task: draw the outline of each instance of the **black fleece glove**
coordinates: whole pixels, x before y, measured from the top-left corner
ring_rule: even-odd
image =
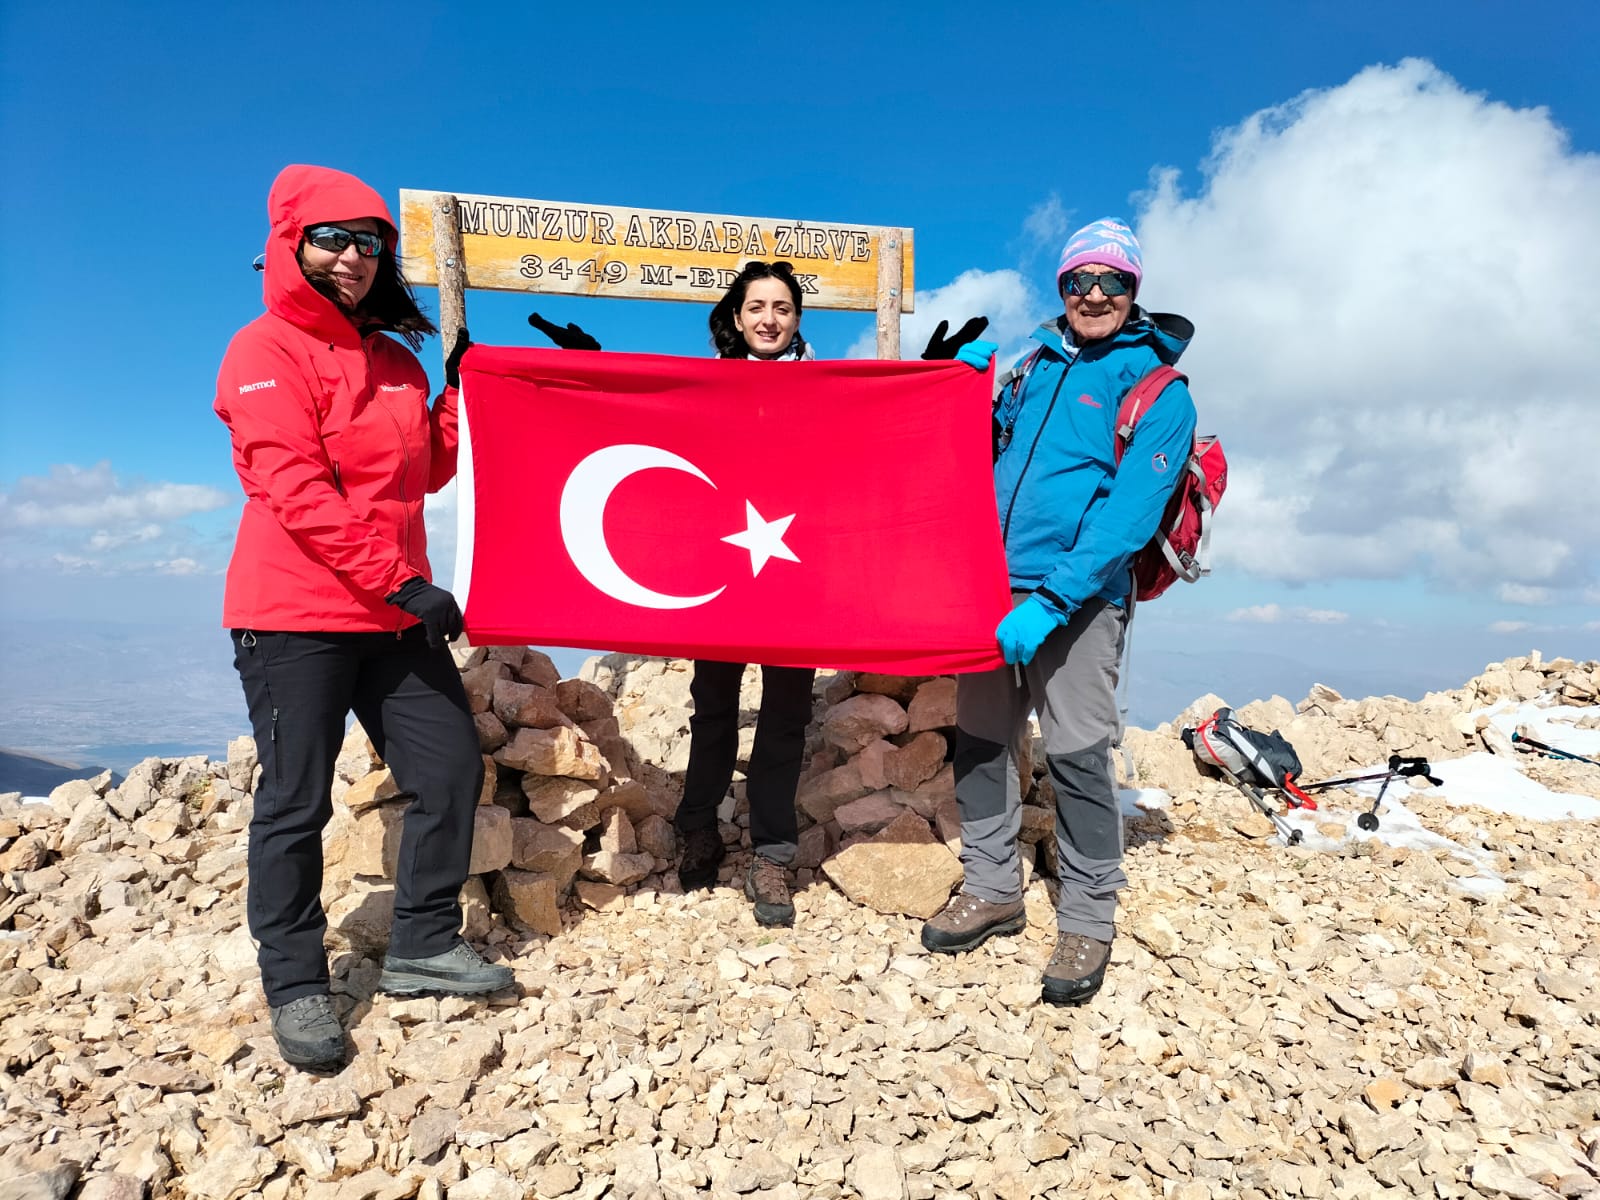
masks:
[[[535,312],[528,317],[528,323],[546,335],[557,347],[567,350],[581,350],[598,351],[602,349],[601,344],[593,337],[574,323],[567,324],[564,328],[556,325],[542,318],[539,313]]]
[[[447,386],[459,389],[460,381],[459,369],[462,358],[471,345],[468,330],[463,326],[458,332],[450,352],[445,361],[444,371]]]
[[[430,584],[419,576],[409,580],[395,592],[386,598],[386,602],[416,617],[423,623],[430,647],[437,648],[461,635],[463,624],[463,617],[455,599],[449,591]]]
[[[952,360],[963,346],[977,339],[986,329],[989,322],[987,317],[975,317],[968,320],[953,337],[947,338],[948,321],[940,321],[921,356],[922,360]]]

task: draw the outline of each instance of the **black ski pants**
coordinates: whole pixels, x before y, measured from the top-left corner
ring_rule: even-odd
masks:
[[[402,634],[232,631],[236,666],[242,682],[262,770],[249,829],[247,914],[269,1005],[278,1006],[302,996],[329,990],[329,974],[324,939],[327,923],[320,896],[323,881],[322,832],[332,815],[331,788],[347,715],[353,710],[402,791],[413,797],[403,820],[389,953],[414,959],[444,952],[457,942],[462,921],[458,894],[467,876],[483,764],[467,699],[449,650],[429,647],[421,625]]]
[[[746,784],[752,845],[758,855],[780,864],[792,863],[798,851],[795,797],[804,754],[806,730],[811,718],[813,669],[762,666],[762,697]],[[728,793],[735,767],[738,745],[740,685],[746,664],[696,660],[691,685],[690,753],[683,796],[674,821],[679,832],[716,828],[716,807]]]

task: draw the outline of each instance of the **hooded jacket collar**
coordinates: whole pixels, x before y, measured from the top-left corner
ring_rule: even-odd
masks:
[[[1186,318],[1178,314],[1150,313],[1135,304],[1126,323],[1116,334],[1083,347],[1077,345],[1064,313],[1045,321],[1036,328],[1032,336],[1048,351],[1069,360],[1076,358],[1081,349],[1114,348],[1141,345],[1148,345],[1164,364],[1174,365],[1187,348],[1194,335],[1194,325]]]
[[[267,200],[271,227],[264,265],[264,302],[268,311],[313,335],[338,345],[360,346],[361,332],[339,308],[311,285],[300,269],[297,252],[305,227],[320,222],[374,218],[385,224],[385,238],[390,254],[398,252],[396,228],[388,207],[378,192],[351,174],[323,167],[297,164],[285,168],[274,181]]]

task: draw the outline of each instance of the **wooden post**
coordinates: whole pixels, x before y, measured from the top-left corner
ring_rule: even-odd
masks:
[[[442,353],[447,358],[454,344],[457,332],[465,326],[465,292],[466,277],[463,245],[455,194],[440,193],[435,196],[432,215],[434,256],[438,283],[440,340]]]
[[[877,355],[878,359],[900,359],[900,337],[901,291],[903,283],[903,230],[893,228],[885,230],[879,240],[876,309]]]

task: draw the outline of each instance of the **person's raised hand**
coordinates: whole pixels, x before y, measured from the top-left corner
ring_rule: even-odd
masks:
[[[987,317],[975,317],[968,320],[953,337],[947,337],[948,321],[940,321],[921,356],[922,360],[950,360],[956,358],[961,349],[985,331],[989,322]]]
[[[567,350],[581,350],[598,351],[602,349],[601,344],[591,335],[574,323],[568,323],[564,328],[542,318],[538,312],[529,314],[528,323],[546,335],[557,347]]]
[[[463,627],[463,616],[455,599],[450,592],[429,583],[418,575],[409,580],[395,592],[386,598],[386,602],[419,619],[424,626],[429,647],[437,648],[461,635]]]
[[[987,370],[991,360],[998,349],[998,343],[982,340],[975,340],[959,348],[954,358],[981,372]]]
[[[447,386],[459,389],[460,381],[459,369],[462,358],[471,345],[468,330],[462,326],[458,331],[453,345],[445,361],[444,372]]]

